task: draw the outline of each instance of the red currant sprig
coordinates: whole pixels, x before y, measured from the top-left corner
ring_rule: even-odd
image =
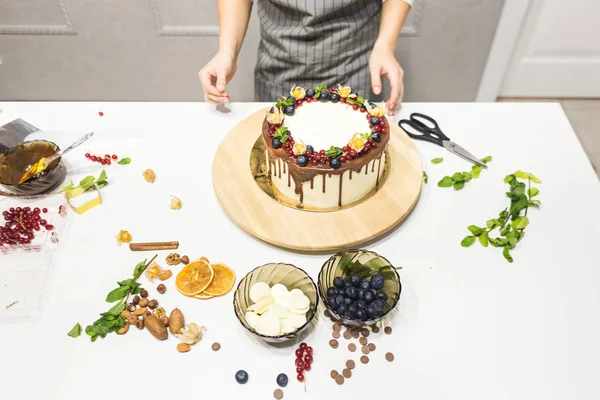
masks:
[[[93,155],[89,153],[85,153],[85,157],[93,162],[97,162],[103,165],[111,165],[112,161],[110,160],[115,160],[115,162],[118,158],[119,157],[115,154],[111,155],[107,154],[103,157]]]
[[[295,362],[297,375],[297,380],[305,383],[305,372],[310,371],[313,360],[313,349],[304,342],[302,342],[299,347],[295,352],[296,358]]]

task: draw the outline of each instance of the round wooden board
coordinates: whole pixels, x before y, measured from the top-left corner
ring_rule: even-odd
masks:
[[[338,250],[371,240],[389,231],[403,221],[413,208],[419,198],[423,182],[422,162],[417,149],[411,139],[395,124],[391,124],[388,152],[391,162],[391,168],[387,180],[372,197],[350,208],[331,212],[313,212],[289,207],[280,203],[265,193],[256,183],[251,173],[249,163],[250,153],[257,138],[261,133],[261,128],[267,109],[255,113],[242,121],[225,137],[217,150],[213,163],[212,175],[215,192],[226,214],[239,226],[252,235],[268,243],[285,248],[302,251],[317,251]]]

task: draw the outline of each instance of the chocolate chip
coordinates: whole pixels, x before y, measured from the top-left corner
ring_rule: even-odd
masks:
[[[332,337],[335,339],[339,339],[340,338],[340,334],[339,331],[335,331],[335,329],[332,333]]]
[[[369,362],[369,358],[365,355],[363,356],[361,356],[360,360],[363,364],[367,364]]]
[[[213,343],[211,347],[213,351],[219,351],[221,347],[220,343],[216,342],[214,343]]]
[[[378,326],[373,326],[372,328],[372,332],[376,334],[379,333],[380,329]]]
[[[370,331],[366,328],[362,328],[360,332],[363,337],[368,337],[370,333]]]
[[[342,385],[344,382],[344,377],[342,375],[338,375],[335,377],[335,381],[338,385]]]
[[[376,350],[376,345],[374,343],[370,343],[369,342],[368,347],[371,352]]]
[[[283,397],[283,391],[280,389],[276,389],[273,394],[274,398],[278,400],[282,399]]]
[[[369,346],[363,345],[361,349],[362,353],[366,355],[370,353],[370,351],[368,347]]]
[[[339,376],[339,374],[336,370],[332,370],[330,373],[331,378],[335,379],[338,374]]]
[[[348,346],[348,350],[352,352],[354,352],[356,349],[356,345],[354,343],[350,343]]]
[[[339,332],[341,330],[342,324],[342,323],[338,321],[336,322],[335,322],[333,326],[333,330]]]
[[[385,354],[385,359],[390,362],[392,362],[394,359],[394,355],[390,352],[389,352]]]
[[[329,345],[333,348],[337,348],[339,344],[337,340],[333,339],[332,339],[329,341]]]
[[[350,369],[347,368],[343,370],[342,373],[345,378],[350,378],[352,375],[352,373]]]
[[[359,339],[359,343],[362,345],[366,345],[368,342],[368,341],[366,337],[362,337]]]
[[[324,315],[329,318],[330,317],[332,316],[330,312],[328,311],[330,310],[325,310]]]
[[[350,331],[346,330],[343,335],[344,339],[349,340],[352,336]]]
[[[352,332],[352,336],[354,339],[358,339],[360,334],[359,335],[359,331],[357,330],[353,330]]]
[[[384,329],[385,334],[390,335],[392,332],[392,328],[390,326],[386,326]]]
[[[346,365],[347,368],[350,369],[350,370],[355,368],[355,362],[352,360],[347,360],[345,365]]]

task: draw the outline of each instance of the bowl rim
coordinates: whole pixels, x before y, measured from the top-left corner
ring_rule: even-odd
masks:
[[[345,320],[358,323],[364,326],[379,322],[387,316],[391,311],[395,309],[400,299],[402,288],[401,280],[397,270],[387,258],[372,250],[354,248],[340,251],[328,258],[323,264],[319,272],[317,290],[318,294],[326,309],[340,320]],[[362,321],[341,316],[329,307],[326,300],[326,294],[323,294],[321,290],[321,280],[325,267],[331,260],[339,255],[351,252],[366,252],[371,253],[384,260],[391,266],[393,270],[400,288],[399,292],[388,311],[373,320]]]
[[[239,281],[235,291],[234,290],[233,302],[234,312],[241,325],[249,332],[265,339],[280,339],[287,338],[292,339],[297,334],[308,326],[314,319],[317,313],[320,300],[318,287],[308,273],[301,268],[289,263],[270,262],[256,267],[250,271]],[[317,294],[314,310],[310,316],[304,324],[292,332],[275,336],[264,335],[259,333],[255,330],[248,328],[242,321],[236,310],[236,296],[240,288],[240,286],[245,279],[256,270],[263,268],[272,264],[280,264],[290,266],[299,270],[306,275],[312,284]]]
[[[0,153],[1,155],[5,156],[18,147],[23,146],[28,143],[41,142],[45,142],[50,144],[55,147],[58,153],[61,149],[57,144],[52,141],[43,139],[34,139],[32,140],[28,140],[16,145],[11,147],[3,153]],[[8,183],[0,182],[0,186],[13,187],[23,187],[25,184],[34,182],[38,180],[38,178],[33,180],[29,179],[21,184]],[[60,157],[56,160],[56,164],[53,168],[48,168],[48,173],[41,177],[40,178],[47,176],[55,170],[59,166],[62,161],[62,157]]]

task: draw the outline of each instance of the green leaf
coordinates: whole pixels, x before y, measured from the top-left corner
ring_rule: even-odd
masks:
[[[81,335],[82,329],[81,325],[79,323],[75,323],[77,324],[68,332],[68,336],[75,338],[79,337]]]
[[[514,176],[521,179],[530,179],[534,182],[537,183],[541,183],[541,180],[534,175],[530,173],[524,172],[519,170],[514,173]]]
[[[528,198],[524,195],[520,195],[516,201],[515,200],[511,201],[510,214],[513,216],[518,216],[521,211],[527,207],[528,203]]]
[[[431,161],[432,164],[441,164],[439,163],[443,162],[443,158],[433,158]]]
[[[515,181],[515,176],[513,175],[507,175],[504,180],[505,183],[509,183],[513,181],[514,179]]]
[[[474,225],[470,225],[468,228],[468,229],[474,236],[478,236],[485,232],[485,229],[478,227]]]
[[[136,265],[134,269],[133,274],[134,279],[135,279],[139,278],[146,268],[146,260],[140,262]]]
[[[484,164],[488,164],[487,163],[492,161],[492,156],[487,156],[483,158],[482,157],[481,162],[483,162]]]
[[[468,247],[472,246],[476,239],[475,236],[466,236],[461,242],[461,246],[464,247]]]
[[[514,237],[510,237],[512,238],[508,238],[509,247],[512,248],[515,246],[518,241],[518,239]]]
[[[475,165],[472,167],[471,174],[473,179],[478,179],[483,168],[479,165]]]
[[[498,226],[499,222],[498,219],[491,219],[486,222],[486,227],[491,230]]]
[[[119,286],[121,287],[115,289],[108,294],[106,298],[106,302],[110,302],[110,303],[123,299],[127,294],[129,290],[129,286]]]
[[[501,236],[505,236],[509,233],[511,229],[510,225],[508,226],[507,226],[500,231]]]
[[[453,182],[454,184],[452,177],[448,176],[445,176],[443,179],[438,182],[438,186],[441,187],[449,187],[453,186]]]
[[[511,224],[514,230],[515,229],[525,229],[529,223],[529,220],[527,216],[522,216],[524,217],[518,217],[517,219],[513,220]]]
[[[80,181],[79,186],[81,188],[86,191],[93,187],[95,182],[95,178],[92,176],[88,176],[86,177]]]
[[[505,246],[503,251],[503,255],[506,260],[510,263],[514,262],[513,261],[513,259],[510,253],[508,246]]]
[[[66,186],[65,185],[62,189],[62,192],[66,192],[70,191],[74,189],[74,185],[73,181],[70,181],[70,184]]]
[[[463,172],[462,174],[462,178],[465,183],[470,181],[472,178],[472,174],[469,172]]]
[[[500,247],[504,246],[509,242],[504,238],[491,238],[490,236],[489,240],[490,244],[491,244],[495,247]]]
[[[478,237],[478,238],[480,242],[484,247],[488,247],[488,237],[489,239],[488,233],[485,229]]]
[[[372,138],[373,137],[372,133],[362,133],[360,134],[359,135],[359,136],[367,140]]]
[[[460,172],[455,172],[457,173],[453,174],[452,178],[455,183],[458,182],[464,182],[464,178],[462,173]]]
[[[126,165],[131,163],[131,159],[129,158],[122,158],[122,159],[118,161],[118,164],[122,165]]]
[[[343,153],[343,149],[338,147],[332,146],[331,146],[329,150],[327,150],[325,154],[329,157],[333,158],[337,158],[339,156]]]
[[[108,184],[107,179],[107,175],[104,169],[101,173],[100,175],[96,181],[96,184],[98,187],[102,187]]]
[[[423,179],[425,184],[429,183],[428,182],[428,176],[426,172],[424,170],[423,172]]]
[[[528,192],[529,197],[532,198],[538,195],[540,190],[534,187],[529,189]]]
[[[287,131],[287,127],[282,125],[274,132],[273,137],[275,138],[279,138],[283,136]]]
[[[455,182],[453,186],[455,190],[459,190],[463,188],[465,184],[465,182]]]
[[[108,312],[109,313],[116,316],[116,315],[120,315],[120,313],[125,309],[125,305],[126,306],[124,301],[120,301],[120,302],[113,306]]]

